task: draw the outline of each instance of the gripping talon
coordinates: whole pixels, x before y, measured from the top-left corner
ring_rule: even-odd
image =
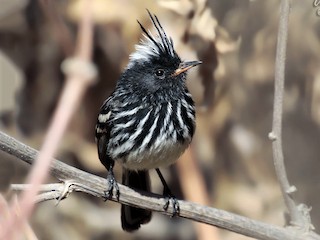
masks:
[[[170,203],[171,202],[172,202],[172,206],[173,210],[171,217],[175,217],[179,215],[180,211],[180,206],[178,201],[175,197],[171,195],[167,195],[167,197],[165,199],[166,201],[163,207],[164,210],[167,211],[169,207]]]
[[[170,198],[168,197],[164,198],[166,199],[166,202],[163,207],[164,210],[167,211],[170,203]]]
[[[119,200],[120,192],[119,187],[114,176],[112,169],[109,170],[107,177],[108,185],[108,189],[104,192],[105,194],[105,202],[113,197],[113,189],[117,190],[116,191],[116,197],[119,202]]]
[[[163,192],[163,196],[165,196],[165,199],[166,201],[163,207],[164,210],[167,211],[170,204],[170,200],[172,202],[173,210],[171,217],[173,217],[178,216],[180,212],[180,208],[178,200],[176,198],[171,192],[168,186],[159,169],[157,168],[156,167],[156,171],[164,187]]]
[[[170,198],[172,199],[173,207],[173,212],[172,217],[178,216],[180,212],[180,206],[177,199],[175,198]]]

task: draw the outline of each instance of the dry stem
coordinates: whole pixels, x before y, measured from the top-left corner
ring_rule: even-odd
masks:
[[[41,150],[37,155],[37,157],[33,167],[26,181],[33,186],[21,194],[21,198],[16,202],[11,203],[11,212],[5,222],[1,222],[0,233],[0,239],[12,239],[14,235],[14,232],[19,233],[22,223],[26,221],[32,212],[34,205],[34,200],[37,196],[41,184],[46,180],[49,170],[52,158],[59,145],[61,139],[70,119],[77,107],[86,88],[92,81],[92,79],[88,79],[88,75],[82,75],[83,71],[79,73],[75,72],[73,67],[69,72],[65,87],[64,88],[57,108],[54,114],[52,122],[47,133]],[[87,4],[80,27],[75,57],[81,61],[89,64],[92,50],[92,41],[93,33],[90,8],[91,4],[89,0],[87,0]],[[14,209],[18,208],[17,204],[21,210],[19,216],[14,214]]]
[[[290,6],[290,0],[281,0],[280,14],[280,18],[278,34],[275,68],[275,82],[274,105],[272,131],[269,135],[269,137],[272,141],[273,153],[273,157],[276,173],[284,200],[289,212],[290,224],[294,226],[297,226],[306,231],[312,228],[308,209],[303,205],[296,206],[292,194],[296,191],[295,187],[290,185],[287,176],[284,161],[282,142],[282,126],[283,104],[285,73],[286,50],[288,30],[288,25]]]
[[[307,240],[316,239],[320,240],[320,236],[312,232],[305,233],[292,228],[284,228],[261,222],[237,215],[229,212],[184,201],[179,200],[180,208],[180,217],[187,218],[199,222],[205,223],[258,239],[273,240]],[[52,198],[62,197],[66,197],[70,191],[82,191],[97,197],[103,198],[105,195],[104,191],[108,188],[106,179],[85,172],[63,163],[57,160],[53,160],[51,166],[51,171],[52,175],[61,181],[66,182],[66,187],[55,185],[58,194],[51,195]],[[155,211],[170,215],[172,214],[172,206],[166,212],[163,208],[165,200],[162,196],[155,194],[135,191],[125,186],[119,184],[120,192],[120,196],[119,203],[125,204]],[[34,162],[35,157],[38,153],[36,150],[19,142],[13,138],[5,134],[0,132],[0,149],[30,164]],[[111,201],[117,201],[115,197]],[[61,194],[61,189],[64,189]]]

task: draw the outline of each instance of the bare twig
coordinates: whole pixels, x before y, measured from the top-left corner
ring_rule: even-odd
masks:
[[[279,181],[284,200],[289,212],[290,222],[291,225],[297,226],[304,230],[312,229],[312,225],[310,221],[309,210],[303,205],[297,206],[293,200],[292,193],[296,191],[295,186],[290,186],[287,176],[284,161],[282,145],[282,122],[283,100],[284,89],[285,73],[286,50],[288,30],[288,25],[290,6],[290,0],[281,0],[280,18],[278,34],[275,68],[275,84],[274,103],[273,118],[272,131],[269,135],[269,138],[273,141],[272,145],[273,149],[273,156],[276,173]]]
[[[13,232],[19,232],[22,223],[28,218],[32,211],[34,206],[34,200],[36,197],[39,190],[40,184],[44,182],[48,174],[52,158],[57,148],[70,119],[77,107],[85,90],[89,84],[93,82],[92,79],[94,74],[93,67],[89,65],[91,56],[93,31],[90,7],[92,3],[88,0],[86,6],[80,26],[75,57],[75,59],[67,61],[64,69],[68,76],[65,87],[64,88],[51,124],[47,133],[41,150],[37,156],[35,163],[27,179],[28,183],[32,184],[32,187],[22,193],[21,197],[18,203],[21,209],[19,217],[13,214],[10,215],[5,223],[0,224],[0,239],[11,239]],[[12,212],[17,207],[15,203],[11,203]]]
[[[221,210],[184,201],[179,201],[180,209],[180,216],[185,218],[215,226],[258,239],[273,240],[308,240],[315,239],[320,240],[320,236],[312,232],[305,233],[297,232],[293,229],[280,227],[264,223]],[[53,160],[51,166],[51,174],[61,181],[67,181],[68,185],[68,192],[73,190],[85,192],[94,196],[102,198],[106,195],[104,192],[107,188],[109,182],[105,179],[85,172],[63,163],[57,160]],[[173,214],[171,206],[166,212],[163,208],[165,200],[162,196],[155,194],[139,192],[133,190],[123,185],[119,184],[120,192],[120,196],[119,203],[126,204],[163,213],[169,215]],[[5,134],[0,132],[0,149],[32,165],[38,153],[36,150],[19,142],[13,138]],[[113,201],[117,201],[114,193]],[[56,199],[58,195],[51,197]],[[57,188],[61,190],[62,187]]]
[[[76,182],[72,181],[66,181],[63,183],[59,183],[47,184],[41,185],[40,190],[40,194],[36,197],[38,198],[34,199],[35,203],[38,203],[46,201],[55,199],[57,200],[57,204],[63,199],[67,197],[68,197],[69,193],[79,190],[78,185],[80,185]],[[22,191],[27,190],[33,186],[29,184],[12,184],[11,186],[11,190],[16,191]],[[86,189],[85,186],[82,186],[83,189]]]

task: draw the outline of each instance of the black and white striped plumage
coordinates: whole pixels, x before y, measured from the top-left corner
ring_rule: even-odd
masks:
[[[96,138],[100,160],[111,173],[115,161],[123,166],[124,170],[123,178],[124,184],[143,190],[149,190],[148,176],[146,170],[167,166],[175,162],[191,142],[195,127],[195,114],[194,103],[185,83],[187,70],[201,62],[197,61],[191,62],[182,62],[174,49],[172,39],[168,38],[157,18],[148,13],[157,32],[156,38],[139,23],[145,35],[145,40],[136,46],[136,52],[131,54],[129,63],[119,80],[113,93],[104,103],[101,108],[96,127]],[[151,212],[126,206],[122,206],[122,224],[124,229],[129,231],[138,229],[140,225],[149,221],[151,217]]]

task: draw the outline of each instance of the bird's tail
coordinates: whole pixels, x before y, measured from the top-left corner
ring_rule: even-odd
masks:
[[[148,223],[151,219],[152,215],[151,211],[125,205],[122,205],[121,210],[121,218],[122,228],[126,231],[130,232],[139,229],[142,224]],[[150,179],[148,171],[132,171],[125,169],[123,169],[122,181],[124,185],[133,188],[138,189],[136,190],[150,191]]]

